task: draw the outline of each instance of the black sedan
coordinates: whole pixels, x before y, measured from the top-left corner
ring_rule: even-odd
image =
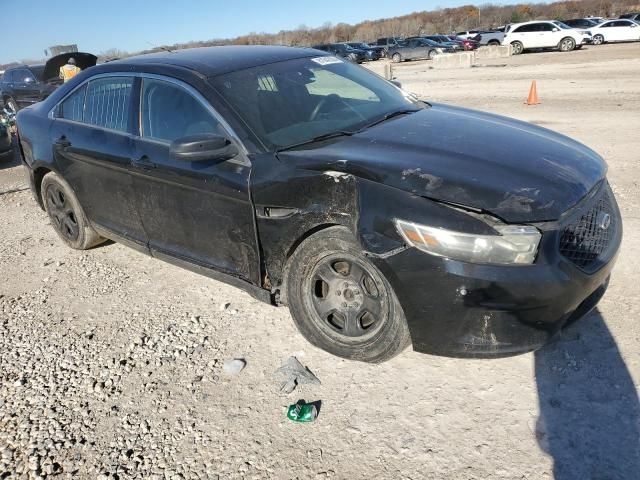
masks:
[[[351,42],[345,44],[350,47],[365,52],[368,61],[372,61],[379,60],[384,54],[384,48],[377,46],[372,46],[366,43],[360,42]]]
[[[359,64],[369,60],[369,58],[366,52],[362,50],[354,48],[344,43],[334,43],[332,44],[322,44],[313,46],[312,48],[333,54],[339,57]]]
[[[240,46],[207,48],[156,54],[107,63],[81,73],[42,102],[18,113],[19,146],[36,200],[45,209],[58,236],[73,249],[86,249],[111,238],[155,257],[239,286],[265,302],[288,305],[299,331],[315,345],[342,357],[371,362],[385,361],[412,343],[416,351],[458,356],[497,356],[532,350],[595,306],[607,287],[621,239],[622,224],[615,198],[607,182],[605,161],[592,150],[568,138],[532,124],[471,110],[421,102],[395,85],[351,63],[315,50],[279,47]]]

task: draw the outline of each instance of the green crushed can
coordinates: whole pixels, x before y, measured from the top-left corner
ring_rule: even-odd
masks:
[[[306,423],[313,422],[317,417],[318,412],[316,406],[313,404],[308,404],[303,402],[299,402],[295,404],[288,407],[287,416],[289,419],[295,422]]]

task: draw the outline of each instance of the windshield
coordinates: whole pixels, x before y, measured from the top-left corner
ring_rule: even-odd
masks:
[[[554,21],[553,23],[562,29],[571,29],[573,28],[559,21]]]
[[[380,77],[360,67],[332,56],[297,59],[246,69],[215,77],[210,81],[225,100],[269,149],[274,150],[306,142],[320,136],[343,131],[354,132],[393,112],[409,109],[423,108],[424,104],[408,98],[401,90]]]

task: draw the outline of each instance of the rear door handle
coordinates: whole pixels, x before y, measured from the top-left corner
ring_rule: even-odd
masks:
[[[70,141],[65,137],[67,136],[61,136],[55,143],[55,145],[60,147],[63,148],[67,148],[71,146],[72,145]]]

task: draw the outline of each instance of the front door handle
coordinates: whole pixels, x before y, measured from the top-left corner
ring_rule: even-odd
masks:
[[[66,136],[61,136],[55,143],[55,145],[62,148],[66,148],[71,147],[72,144],[71,143],[67,138]]]

